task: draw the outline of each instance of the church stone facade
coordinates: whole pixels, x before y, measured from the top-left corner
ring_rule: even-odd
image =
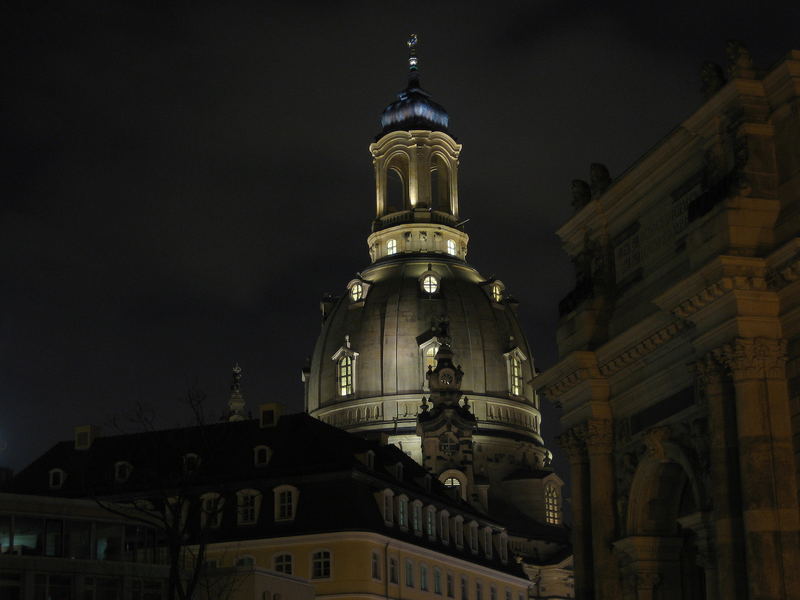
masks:
[[[573,183],[576,214],[557,232],[576,267],[576,287],[560,304],[559,362],[535,380],[538,390],[563,409],[561,444],[570,453],[576,597],[586,599],[800,599],[798,480],[800,419],[800,52],[794,51],[766,73],[755,69],[744,46],[730,43],[728,81],[720,68],[710,64],[703,70],[707,102],[612,184],[598,165],[592,171],[593,181]]]
[[[517,317],[518,304],[500,280],[486,278],[466,262],[469,240],[459,206],[458,170],[461,147],[449,133],[449,116],[420,86],[413,42],[408,85],[382,113],[382,130],[370,148],[375,172],[376,212],[367,241],[370,264],[344,285],[340,296],[322,298],[323,326],[309,366],[303,373],[307,412],[321,420],[351,432],[396,444],[475,507],[509,523],[544,525],[562,532],[561,481],[550,466],[552,455],[542,440],[539,401],[531,384],[535,373],[532,354]],[[446,410],[442,408],[442,386],[458,388]],[[448,362],[448,383],[439,378],[440,359]],[[432,414],[438,415],[435,437],[430,430]]]

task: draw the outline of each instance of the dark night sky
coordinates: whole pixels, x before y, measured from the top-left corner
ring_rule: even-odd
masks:
[[[157,408],[164,426],[188,420],[178,400],[192,384],[205,391],[215,413],[225,406],[232,362],[244,366],[243,388],[250,406],[275,399],[302,410],[300,370],[320,331],[318,301],[323,291],[341,293],[346,282],[369,261],[365,241],[374,212],[372,169],[367,147],[378,130],[379,112],[405,84],[406,35],[418,33],[422,83],[450,113],[452,132],[463,145],[460,186],[462,217],[469,217],[470,261],[485,275],[499,276],[522,302],[521,313],[540,369],[554,364],[557,302],[571,286],[571,268],[553,232],[570,216],[570,180],[587,177],[590,162],[605,162],[616,176],[700,105],[699,68],[705,59],[723,63],[726,38],[746,39],[758,66],[768,67],[799,42],[800,9],[796,3],[716,2],[622,3],[528,2],[371,2],[222,3],[172,2],[84,2],[70,9],[63,2],[22,2],[0,9],[4,57],[0,218],[0,446],[0,465],[20,468],[80,423],[105,424],[141,400]],[[557,415],[549,409],[544,428],[549,439],[558,432]]]

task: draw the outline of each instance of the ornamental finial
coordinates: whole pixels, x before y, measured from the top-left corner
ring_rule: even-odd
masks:
[[[241,385],[242,369],[237,362],[232,369],[232,375],[231,394],[228,403],[227,421],[239,421],[244,420],[244,415],[245,401],[241,392]]]
[[[408,39],[407,43],[409,50],[409,67],[410,71],[417,71],[417,63],[416,48],[418,41],[417,34],[411,34]]]
[[[232,381],[231,390],[236,392],[240,392],[240,383],[242,375],[242,369],[237,362],[232,369]]]

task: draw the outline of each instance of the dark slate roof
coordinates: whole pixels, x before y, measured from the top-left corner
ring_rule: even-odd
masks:
[[[406,131],[415,129],[448,132],[449,117],[444,107],[431,100],[429,93],[421,88],[416,73],[412,71],[408,86],[396,95],[398,99],[387,106],[381,116],[381,124],[382,130],[378,137],[385,135],[393,131]]]

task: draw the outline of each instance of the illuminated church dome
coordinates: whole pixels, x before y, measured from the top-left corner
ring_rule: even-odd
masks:
[[[468,240],[459,213],[457,172],[461,146],[441,128],[429,124],[422,128],[391,128],[370,147],[376,178],[376,215],[367,241],[371,263],[343,287],[341,296],[322,299],[323,325],[308,369],[304,373],[307,412],[325,422],[362,435],[387,438],[422,464],[425,459],[416,427],[424,397],[431,398],[429,371],[437,369],[437,352],[444,346],[463,374],[458,377],[462,402],[474,419],[474,430],[469,432],[470,465],[447,464],[449,441],[443,440],[444,453],[435,476],[461,486],[462,496],[485,509],[501,510],[545,522],[544,499],[546,486],[560,488],[561,482],[549,467],[551,455],[542,441],[539,404],[531,383],[535,373],[532,356],[517,316],[517,303],[508,293],[502,281],[482,275],[466,262]],[[412,50],[412,67],[417,60]]]

